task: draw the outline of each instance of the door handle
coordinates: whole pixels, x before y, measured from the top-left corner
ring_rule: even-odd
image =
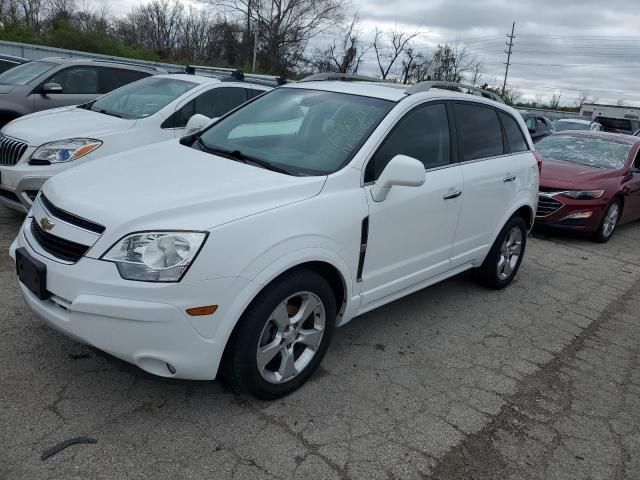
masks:
[[[461,196],[462,192],[463,191],[458,190],[458,191],[451,192],[444,195],[443,198],[444,200],[448,200],[457,198],[457,197]]]
[[[512,182],[516,180],[516,176],[514,175],[509,175],[503,179],[503,182],[506,183]]]

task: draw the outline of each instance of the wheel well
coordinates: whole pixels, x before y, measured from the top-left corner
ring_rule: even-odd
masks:
[[[528,228],[530,229],[533,225],[534,216],[531,208],[527,206],[524,206],[520,208],[514,213],[514,216],[518,216],[522,218],[525,222]]]
[[[273,283],[277,281],[283,276],[292,272],[302,270],[310,270],[316,272],[325,278],[331,287],[335,295],[336,303],[337,321],[343,313],[346,294],[346,284],[344,279],[340,272],[332,265],[328,263],[320,261],[312,261],[300,264],[283,272],[266,284],[261,291]],[[230,346],[233,342],[240,322],[238,320],[227,340],[221,361],[220,370],[223,377],[228,377],[229,356]],[[255,299],[255,297],[249,304],[250,306]]]
[[[624,196],[620,193],[616,193],[616,196],[615,194],[614,199],[616,199],[620,201],[621,207],[619,218],[624,210],[624,207],[625,203]]]

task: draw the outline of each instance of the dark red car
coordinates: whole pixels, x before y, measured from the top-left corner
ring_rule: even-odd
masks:
[[[573,131],[553,134],[536,143],[536,151],[542,158],[539,199],[535,224],[591,233],[598,242],[605,242],[609,240],[618,224],[640,219],[640,137],[599,132],[582,132]]]

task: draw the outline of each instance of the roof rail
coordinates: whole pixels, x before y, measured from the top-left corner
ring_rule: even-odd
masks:
[[[221,74],[230,75],[233,79],[240,80],[251,79],[274,82],[280,85],[286,84],[286,79],[283,77],[266,75],[252,74],[248,74],[239,69],[219,67],[200,66],[194,65],[189,65],[185,67],[185,73],[190,74],[194,74],[198,71],[209,72],[215,74]]]
[[[421,92],[429,91],[433,88],[442,89],[450,89],[469,90],[466,93],[485,97],[501,103],[505,103],[501,97],[493,92],[474,86],[454,82],[438,81],[422,81],[408,88],[405,92],[409,95]]]
[[[339,73],[329,72],[311,75],[299,81],[301,82],[318,81],[358,81],[379,82],[383,81],[374,77],[370,77],[352,74]]]
[[[60,57],[60,58],[68,60],[70,59],[80,61],[89,61],[93,63],[109,63],[119,65],[124,65],[137,67],[139,68],[151,70],[163,73],[167,73],[166,69],[156,66],[137,63],[134,61],[129,62],[120,60],[98,59],[92,58],[70,57]]]

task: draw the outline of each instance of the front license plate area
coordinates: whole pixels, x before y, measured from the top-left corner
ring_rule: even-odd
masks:
[[[35,259],[27,252],[25,248],[22,247],[17,249],[15,253],[16,259],[16,269],[19,280],[41,300],[45,300],[49,298],[50,294],[47,290],[46,282],[47,272],[47,268],[45,264]]]

